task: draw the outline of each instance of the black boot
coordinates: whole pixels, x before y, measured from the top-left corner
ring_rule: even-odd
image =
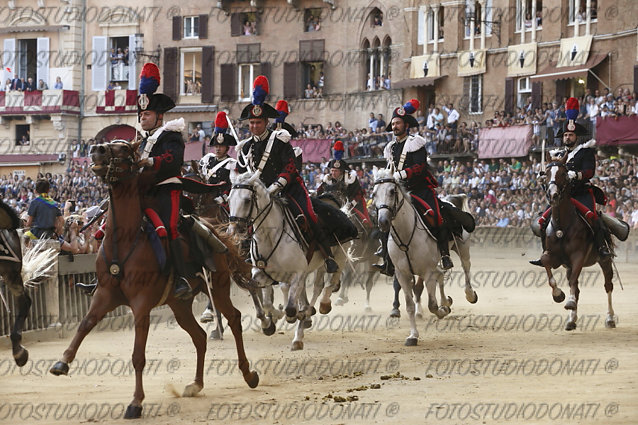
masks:
[[[541,237],[542,251],[544,254],[546,247],[546,226],[542,224],[540,229]],[[540,258],[536,260],[530,260],[529,263],[533,265],[540,266],[542,267],[542,263]]]
[[[592,228],[594,232],[594,242],[597,250],[602,260],[612,255],[607,245],[606,236],[606,229],[601,219],[598,219],[592,222]]]
[[[381,232],[379,239],[381,243],[380,249],[374,254],[380,256],[383,260],[383,264],[374,264],[372,267],[380,272],[380,273],[391,277],[394,275],[394,267],[389,255],[387,247],[389,232]]]
[[[437,244],[439,251],[441,255],[441,262],[443,270],[448,270],[452,268],[453,264],[449,253],[449,249],[450,233],[446,225],[441,225],[439,229],[437,237]]]
[[[90,282],[92,283],[87,284],[79,282],[75,284],[75,287],[83,291],[86,295],[91,296],[95,293],[95,289],[96,290],[98,285],[97,280],[97,278],[95,278]]]
[[[327,236],[323,230],[318,226],[314,226],[313,232],[319,248],[325,258],[325,264],[327,273],[333,273],[337,272],[339,268],[332,254],[330,243]]]
[[[185,276],[184,265],[184,258],[182,254],[182,249],[179,238],[174,240],[170,241],[170,252],[174,270],[174,291],[173,293],[175,297],[182,300],[186,300],[192,297],[193,295],[192,291]]]

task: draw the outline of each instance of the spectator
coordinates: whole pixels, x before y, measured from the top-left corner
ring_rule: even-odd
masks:
[[[11,90],[11,79],[8,78],[5,84],[2,88],[3,91],[7,91],[7,92]]]
[[[62,77],[57,76],[56,79],[55,86],[54,84],[54,89],[63,89],[63,84],[61,78]]]
[[[308,99],[314,98],[314,92],[310,83],[308,83],[304,92],[304,96],[307,100]]]
[[[43,79],[39,79],[37,87],[37,90],[41,91],[44,90],[48,90],[48,86],[47,83],[45,83]]]
[[[11,84],[10,89],[16,91],[21,91],[23,90],[23,86],[22,81],[18,76],[16,73],[14,76],[14,78],[11,82]]]
[[[321,98],[323,95],[323,91],[325,83],[325,77],[323,72],[320,72],[320,75],[319,80],[317,86],[318,89],[317,96]]]
[[[201,124],[197,124],[196,129],[198,136],[198,141],[203,142],[206,136],[206,135],[202,128]]]
[[[45,238],[53,239],[57,234],[61,234],[63,227],[63,220],[61,211],[59,210],[57,202],[49,197],[50,184],[48,180],[41,179],[37,181],[35,186],[38,196],[30,204],[28,212],[28,218],[25,226],[30,228],[28,235],[34,239]]]
[[[370,116],[368,126],[370,130],[371,133],[375,133],[378,126],[378,121],[375,117],[374,113],[372,112],[370,112]]]
[[[378,114],[377,125],[377,129],[380,130],[385,131],[386,123],[383,118],[383,114]]]

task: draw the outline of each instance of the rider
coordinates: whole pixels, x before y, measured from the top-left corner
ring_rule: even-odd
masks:
[[[160,82],[159,68],[154,63],[146,63],[143,68],[140,77],[139,94],[137,99],[138,113],[138,118],[143,131],[143,141],[140,147],[142,153],[139,165],[155,173],[153,181],[154,185],[149,194],[157,211],[147,209],[147,214],[156,212],[167,229],[169,241],[170,254],[174,269],[174,294],[177,298],[187,299],[193,295],[185,275],[184,260],[178,232],[179,213],[181,193],[181,182],[177,177],[181,175],[185,145],[181,131],[185,128],[183,117],[163,124],[163,115],[176,105],[168,95],[155,92]]]
[[[606,197],[598,187],[591,185],[590,180],[594,175],[596,167],[595,149],[594,148],[596,141],[592,139],[583,144],[578,144],[578,136],[588,136],[586,129],[575,121],[578,115],[579,107],[578,100],[572,97],[566,101],[566,111],[567,119],[556,137],[562,137],[568,157],[566,164],[572,188],[571,195],[573,204],[585,217],[589,219],[594,233],[594,242],[599,255],[603,258],[612,256],[606,244],[605,231],[602,220],[600,220],[595,208],[596,200],[605,205]],[[549,223],[551,214],[551,207],[549,207],[538,220],[540,227],[542,245],[544,251],[545,247],[546,228]],[[540,259],[529,261],[534,265],[542,265]],[[541,172],[541,179],[545,179],[544,172]]]
[[[371,227],[371,221],[369,216],[365,199],[365,193],[360,184],[356,171],[350,170],[346,162],[342,160],[343,150],[339,150],[335,149],[335,158],[329,163],[330,173],[325,176],[322,183],[317,189],[317,195],[324,193],[331,193],[335,195],[341,204],[348,202],[352,206],[353,210],[364,225]],[[338,140],[335,144],[341,142]]]
[[[403,106],[394,109],[392,119],[385,130],[394,132],[394,139],[384,148],[384,155],[388,163],[388,168],[395,170],[394,177],[397,182],[403,182],[413,198],[413,204],[422,216],[430,215],[433,219],[434,225],[432,232],[437,239],[438,248],[441,255],[441,266],[446,270],[453,267],[449,252],[449,244],[451,233],[441,214],[440,203],[435,191],[438,184],[427,162],[427,153],[425,147],[426,140],[418,134],[409,135],[410,129],[418,127],[418,122],[412,115],[419,107],[419,101],[413,98]],[[384,233],[382,239],[381,254],[384,260],[383,265],[373,265],[382,273],[390,276],[394,275],[394,268],[388,255],[387,244],[388,233]],[[470,215],[454,208],[447,208],[467,231],[472,231],[474,227],[474,220]]]
[[[287,101],[283,100],[279,100],[276,104],[275,109],[278,112],[278,116],[270,127],[271,131],[283,130],[287,130],[293,140],[298,137],[298,133],[293,126],[285,122],[286,117],[289,115],[289,107]],[[292,148],[295,156],[295,165],[299,173],[301,174],[303,162],[303,150],[298,146]]]
[[[260,75],[255,80],[253,86],[253,99],[251,104],[245,107],[240,116],[240,120],[249,120],[249,125],[252,136],[238,144],[238,171],[242,173],[251,170],[260,170],[260,178],[264,184],[268,186],[268,192],[272,196],[281,191],[292,205],[302,212],[311,228],[313,234],[325,259],[326,268],[329,273],[335,273],[339,268],[332,255],[328,238],[319,225],[317,217],[313,209],[307,190],[295,164],[295,155],[292,147],[289,142],[291,136],[285,129],[273,131],[268,129],[268,118],[279,118],[279,113],[271,106],[264,102],[269,90],[267,78]]]
[[[209,153],[200,159],[200,166],[206,177],[208,184],[219,184],[224,183],[214,194],[214,200],[221,206],[228,211],[227,199],[231,188],[230,176],[230,172],[236,168],[237,161],[228,155],[229,147],[238,144],[234,136],[227,134],[228,126],[227,116],[225,112],[221,111],[217,113],[215,121],[215,133],[211,140],[210,144],[213,148],[213,153]]]

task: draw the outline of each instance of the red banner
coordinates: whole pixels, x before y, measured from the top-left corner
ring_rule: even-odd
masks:
[[[497,158],[520,157],[527,155],[532,144],[532,125],[516,125],[518,126],[482,128],[479,133],[479,158],[483,159],[488,158]]]
[[[633,144],[638,143],[638,116],[634,115],[632,116],[625,116],[614,118],[598,118],[596,124],[596,139],[598,145],[612,145]]]

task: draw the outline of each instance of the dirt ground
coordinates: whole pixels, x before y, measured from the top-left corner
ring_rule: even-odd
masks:
[[[137,423],[170,424],[228,423],[295,423],[358,424],[380,423],[475,424],[511,423],[516,424],[638,424],[638,264],[618,263],[625,290],[615,280],[614,307],[617,318],[617,329],[604,328],[607,306],[601,273],[592,268],[582,283],[577,331],[563,331],[568,312],[553,301],[542,270],[533,268],[522,250],[473,249],[474,284],[480,300],[474,306],[466,302],[458,274],[447,284],[447,293],[454,298],[451,315],[438,321],[428,310],[418,322],[419,346],[404,347],[409,328],[401,293],[402,319],[388,320],[392,298],[391,282],[380,278],[372,292],[372,312],[364,311],[364,291],[354,286],[347,305],[334,308],[328,316],[315,316],[314,328],[306,332],[304,351],[291,352],[292,327],[281,323],[279,331],[269,337],[259,333],[246,295],[237,290],[234,298],[244,315],[244,340],[249,360],[260,373],[260,385],[250,390],[237,370],[233,336],[226,331],[224,341],[208,341],[204,390],[196,398],[177,397],[194,374],[195,354],[189,337],[168,318],[168,310],[157,310],[147,346],[144,415]],[[129,321],[119,319],[90,334],[81,347],[68,377],[55,377],[46,371],[68,346],[73,332],[64,330],[25,334],[25,343],[32,358],[22,370],[15,368],[6,338],[0,345],[0,423],[36,424],[132,423],[120,418],[132,397],[135,382],[130,365],[133,337]],[[198,302],[195,309],[198,316],[204,304]],[[559,285],[567,292],[563,279]]]

